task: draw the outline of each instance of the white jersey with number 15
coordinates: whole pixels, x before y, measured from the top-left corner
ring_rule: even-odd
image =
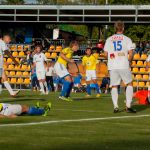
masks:
[[[109,37],[106,41],[104,48],[104,52],[105,50],[108,54],[108,70],[123,69],[129,69],[128,52],[129,51],[133,49],[133,45],[131,39],[126,36],[122,34],[114,34],[113,36]]]

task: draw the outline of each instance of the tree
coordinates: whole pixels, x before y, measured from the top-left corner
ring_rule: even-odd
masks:
[[[20,5],[25,3],[24,0],[5,0],[4,3],[4,4],[13,5]]]

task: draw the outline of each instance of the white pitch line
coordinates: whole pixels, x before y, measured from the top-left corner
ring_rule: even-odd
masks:
[[[141,115],[127,116],[110,117],[96,118],[92,118],[80,119],[64,120],[53,120],[49,121],[37,122],[26,123],[12,124],[1,124],[0,127],[8,127],[15,126],[13,127],[19,126],[23,126],[38,125],[51,124],[60,123],[64,123],[79,122],[94,121],[109,120],[120,119],[135,118],[150,117],[150,115],[146,114],[145,115]]]

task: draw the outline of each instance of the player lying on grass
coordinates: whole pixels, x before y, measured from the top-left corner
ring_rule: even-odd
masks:
[[[108,68],[110,75],[110,84],[112,88],[111,93],[113,103],[114,107],[114,113],[120,112],[118,104],[118,85],[120,85],[121,79],[127,85],[126,90],[126,112],[135,113],[136,113],[136,109],[135,111],[131,106],[133,95],[132,76],[132,74],[130,70],[130,64],[132,60],[133,53],[132,50],[134,49],[133,46],[131,39],[123,34],[124,30],[124,23],[120,21],[117,21],[115,24],[115,28],[116,34],[113,35],[106,40],[105,47],[104,46],[105,55],[107,56],[108,60]],[[129,58],[128,56],[129,54]]]
[[[40,108],[39,101],[36,106],[31,106],[16,104],[0,103],[0,118],[17,118],[15,117],[19,116],[23,114],[32,115],[40,115],[47,116],[49,111],[50,111],[51,107],[51,103],[50,102],[48,103],[47,104],[44,108]]]
[[[84,71],[85,69],[86,71],[86,76],[87,90],[86,88],[87,95],[86,95],[87,97],[91,96],[91,91],[90,82],[92,81],[95,85],[95,86],[97,93],[96,97],[100,97],[100,91],[99,86],[97,82],[96,69],[97,62],[97,58],[92,54],[92,52],[91,48],[87,48],[85,52],[87,54],[83,57],[82,62],[83,67],[85,67]]]
[[[77,41],[73,41],[71,42],[69,47],[63,49],[60,54],[56,63],[54,67],[55,70],[57,75],[62,79],[63,79],[63,87],[61,93],[59,97],[59,99],[67,101],[72,101],[72,98],[71,100],[70,95],[73,85],[73,81],[72,77],[68,71],[67,66],[68,63],[71,62],[69,63],[74,63],[74,60],[72,59],[73,55],[73,53],[79,49],[79,45]]]

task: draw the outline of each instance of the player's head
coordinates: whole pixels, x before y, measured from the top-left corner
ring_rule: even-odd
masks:
[[[124,23],[123,22],[119,20],[120,21],[115,22],[114,27],[114,28],[117,34],[118,31],[119,32],[123,32],[124,30]]]
[[[71,41],[69,46],[73,51],[77,51],[79,48],[79,43],[76,41]]]
[[[92,53],[92,49],[88,47],[89,48],[86,48],[85,52],[87,56],[90,56]]]
[[[40,53],[42,50],[42,46],[40,45],[36,45],[35,48],[36,53]]]
[[[11,38],[10,35],[4,35],[3,37],[3,41],[7,44],[9,44],[11,42]]]

